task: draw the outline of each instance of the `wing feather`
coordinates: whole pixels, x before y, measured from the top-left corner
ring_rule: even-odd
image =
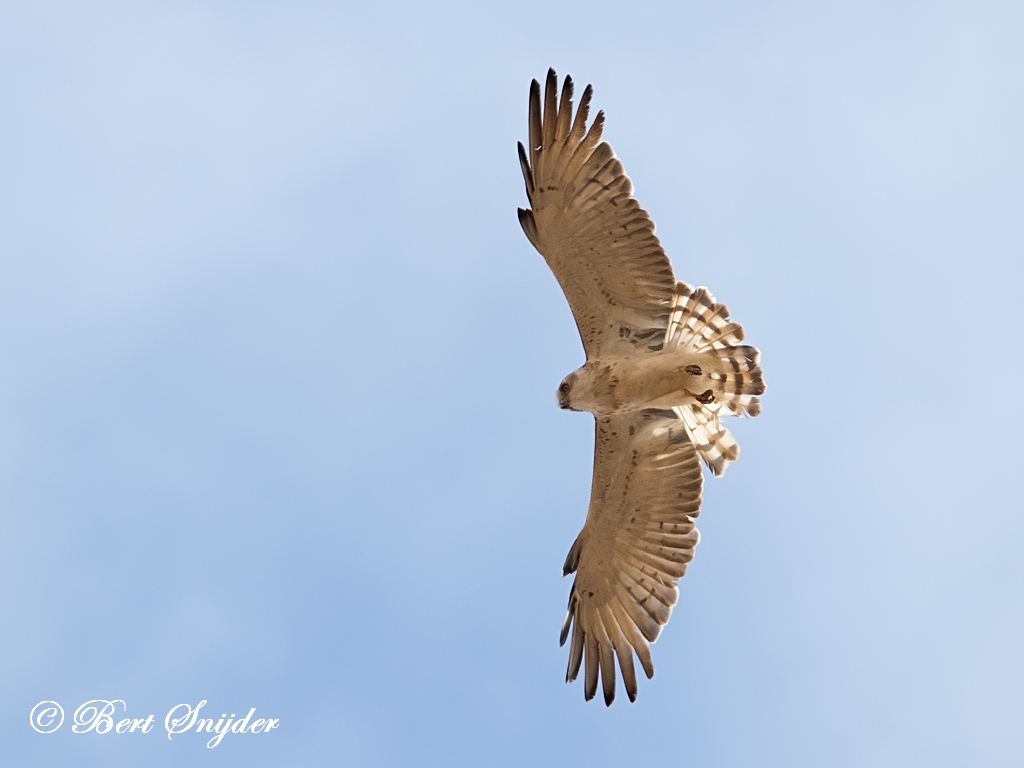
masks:
[[[584,697],[593,698],[600,677],[606,703],[612,703],[615,691],[614,659],[615,655],[630,699],[636,698],[636,681],[631,654],[635,653],[648,677],[653,675],[649,644],[657,639],[678,599],[677,580],[684,575],[700,538],[694,519],[699,511],[703,479],[699,455],[681,422],[673,411],[650,410],[598,419],[596,425],[594,481],[587,520],[568,557],[576,573],[561,637],[563,643],[571,627],[573,636],[566,681],[574,680],[583,654],[585,667]]]
[[[587,356],[626,355],[660,348],[661,338],[650,339],[667,328],[675,284],[671,266],[656,236],[654,223],[633,197],[633,185],[609,144],[602,142],[604,115],[600,111],[587,129],[592,89],[587,85],[573,119],[573,83],[566,77],[559,98],[557,75],[549,69],[542,97],[540,84],[535,79],[530,88],[528,129],[529,147],[518,152],[531,209],[519,213],[524,232],[546,260],[563,289],[577,323]]]
[[[612,602],[603,605],[601,609],[602,620],[611,645],[619,661],[619,666],[625,688],[631,701],[635,701],[637,688],[632,649],[612,608]]]
[[[543,144],[549,146],[553,144],[556,134],[558,105],[557,82],[557,77],[552,69],[549,69],[545,85],[544,102],[544,110],[542,127]]]
[[[600,668],[600,673],[604,698],[607,707],[611,705],[615,695],[615,651],[604,623],[601,610],[603,606],[596,604],[593,613],[595,624],[598,630],[598,644]]]
[[[629,615],[631,619],[646,640],[653,643],[660,634],[660,627],[655,618],[640,605],[626,590],[621,584],[615,584],[614,591],[617,601]]]
[[[539,174],[539,155],[542,144],[541,130],[540,91],[540,85],[535,79],[531,85],[530,93],[529,122],[528,129],[530,145],[530,164]]]
[[[571,646],[566,678],[567,683],[575,681],[579,672],[583,655],[584,632],[578,622],[574,622]]]
[[[598,653],[598,645],[594,618],[591,615],[593,606],[585,601],[582,605],[586,630],[584,632],[585,664],[584,697],[588,701],[595,696],[599,674]]]
[[[555,141],[564,142],[568,136],[571,128],[573,104],[572,105],[573,91],[573,83],[572,78],[567,76],[564,81],[558,110],[557,125],[555,132]]]

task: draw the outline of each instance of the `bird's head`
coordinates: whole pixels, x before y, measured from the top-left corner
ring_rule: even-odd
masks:
[[[565,377],[558,388],[557,397],[559,407],[563,409],[575,410],[571,404],[571,397],[574,383],[577,375],[573,373]]]

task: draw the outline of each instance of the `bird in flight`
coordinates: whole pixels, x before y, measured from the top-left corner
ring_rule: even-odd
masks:
[[[560,408],[593,413],[596,422],[595,453],[591,496],[586,522],[565,559],[563,575],[576,573],[560,638],[561,645],[571,636],[566,682],[574,681],[585,661],[584,699],[595,697],[599,676],[608,706],[615,696],[615,656],[629,700],[634,701],[637,693],[634,652],[648,678],[654,676],[650,650],[678,598],[677,582],[685,573],[700,537],[694,521],[700,509],[703,478],[701,459],[717,477],[739,456],[739,446],[721,422],[724,415],[758,416],[764,385],[757,348],[742,344],[744,332],[707,290],[678,282],[656,235],[654,222],[633,197],[633,186],[609,144],[602,141],[603,111],[587,126],[592,89],[588,84],[573,115],[573,80],[566,76],[559,97],[557,73],[549,69],[542,99],[540,84],[534,79],[530,90],[528,148],[519,143],[519,157],[530,207],[517,211],[524,232],[549,265],[568,300],[584,346],[587,362],[558,385],[557,398]]]

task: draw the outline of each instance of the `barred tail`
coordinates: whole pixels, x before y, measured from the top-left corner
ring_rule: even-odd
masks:
[[[672,408],[683,422],[697,451],[714,475],[721,476],[728,464],[737,459],[740,452],[738,444],[729,431],[720,424],[721,405],[715,404],[709,406],[694,404]]]
[[[727,465],[739,456],[739,447],[732,435],[720,423],[720,415],[757,416],[762,411],[758,397],[767,389],[759,366],[760,352],[754,347],[742,344],[744,333],[741,325],[730,320],[727,306],[716,302],[706,287],[695,288],[679,281],[676,287],[664,344],[664,350],[687,348],[712,355],[719,360],[719,370],[708,374],[714,385],[714,398],[706,404],[695,404],[673,409],[685,425],[696,448],[715,475],[721,475]]]
[[[748,345],[718,347],[713,350],[724,364],[725,372],[711,372],[710,377],[716,384],[717,399],[734,415],[755,417],[761,413],[760,401],[757,396],[765,391],[766,387],[759,364],[760,353],[756,348]]]

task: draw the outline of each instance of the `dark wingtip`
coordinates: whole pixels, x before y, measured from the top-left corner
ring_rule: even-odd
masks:
[[[532,199],[534,188],[534,183],[533,174],[525,148],[522,142],[517,142],[518,146],[518,155],[528,198],[532,204]]]
[[[574,94],[574,82],[571,76],[568,75],[564,78],[562,96],[563,100],[571,100]]]
[[[637,691],[632,688],[627,688],[627,694],[629,699],[631,703],[635,702],[637,695]]]
[[[571,628],[573,619],[571,607],[567,610],[565,618],[561,629],[559,643],[560,647],[564,646]]]
[[[565,644],[569,631],[574,621],[574,613],[573,611],[575,599],[575,584],[574,582],[569,596],[566,613],[560,635],[560,646]]]
[[[532,171],[529,164],[529,160],[523,143],[521,142],[517,142],[518,150],[518,154],[525,180],[529,186],[533,186]]]
[[[563,566],[563,578],[577,570],[579,562],[581,547],[580,536],[578,535],[566,556]]]
[[[536,226],[532,211],[518,208],[518,216],[521,227],[532,244],[537,248],[537,233]]]
[[[610,706],[615,698],[615,690],[605,691],[604,699],[606,706]]]

